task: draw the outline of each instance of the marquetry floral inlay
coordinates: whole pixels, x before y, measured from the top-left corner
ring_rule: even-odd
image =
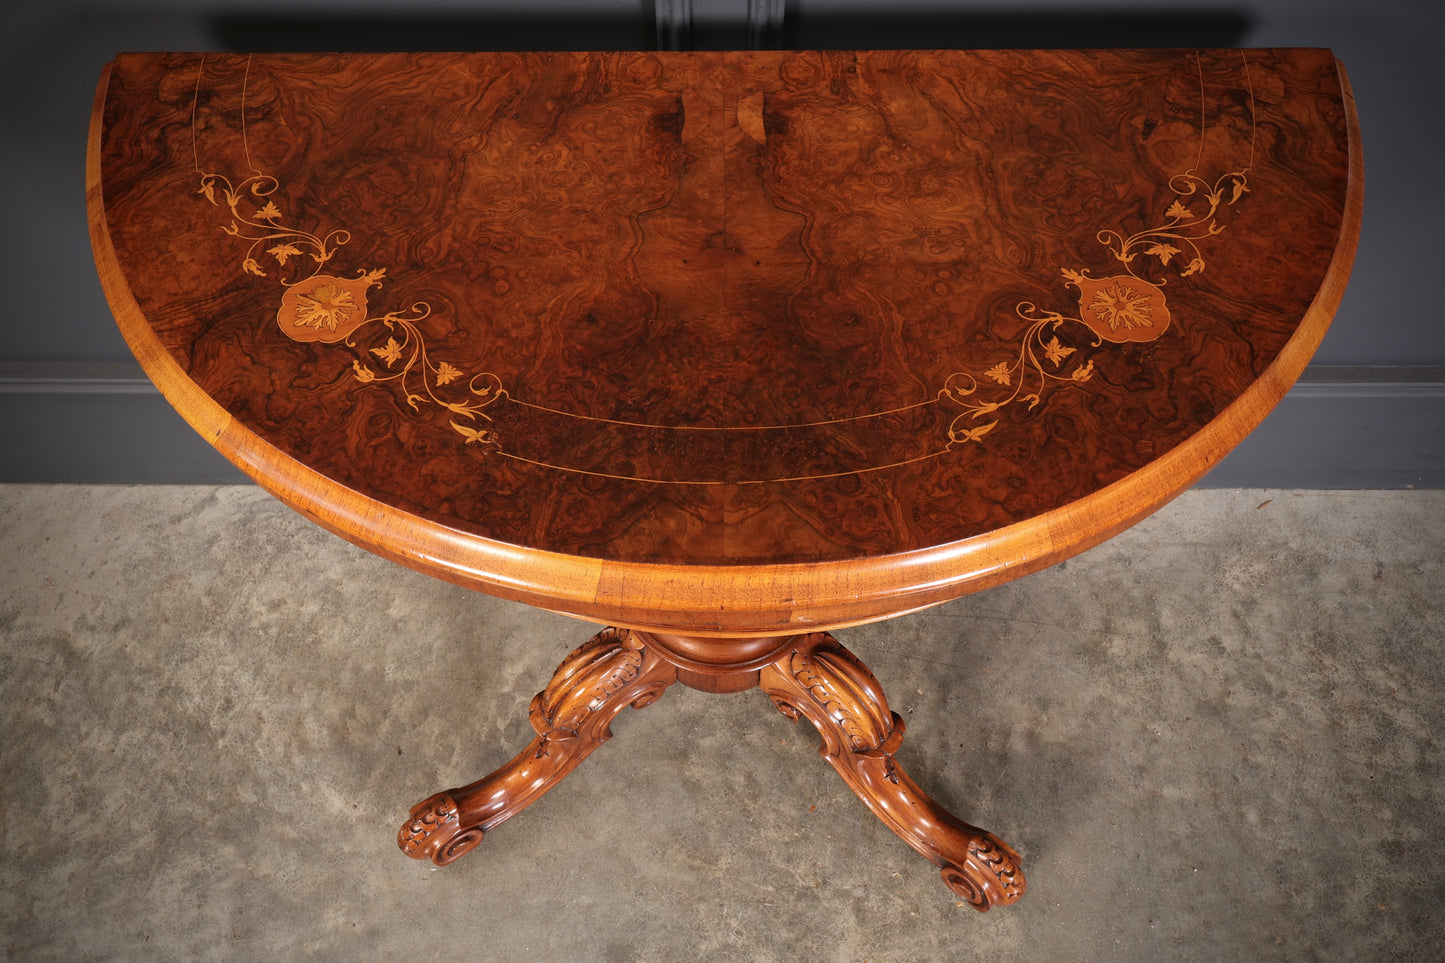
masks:
[[[938,396],[963,408],[948,429],[949,445],[980,441],[999,424],[990,415],[1020,400],[1032,409],[1040,403],[1044,389],[1052,382],[1086,383],[1094,374],[1094,361],[1071,357],[1080,349],[1060,340],[1059,333],[1093,336],[1087,347],[1099,348],[1104,343],[1146,342],[1159,338],[1173,320],[1163,292],[1171,269],[1182,278],[1202,273],[1207,265],[1197,242],[1222,232],[1221,209],[1237,203],[1248,190],[1246,170],[1228,172],[1210,184],[1191,171],[1172,178],[1169,185],[1176,197],[1163,214],[1160,225],[1126,236],[1111,230],[1099,231],[1097,238],[1124,267],[1125,273],[1096,279],[1086,270],[1062,269],[1063,282],[1077,291],[1077,314],[1045,310],[1026,300],[1014,308],[1020,319],[1029,323],[1016,356],[983,370],[981,378],[963,371],[950,376]]]
[[[945,455],[970,442],[982,442],[999,426],[999,413],[1019,403],[1033,411],[1054,386],[1089,383],[1103,359],[1094,348],[1154,340],[1163,336],[1175,319],[1165,293],[1167,285],[1206,271],[1202,242],[1223,232],[1226,213],[1250,191],[1247,177],[1255,148],[1250,142],[1249,162],[1208,182],[1196,172],[1204,158],[1206,111],[1204,73],[1200,68],[1200,148],[1196,166],[1168,180],[1169,196],[1151,226],[1131,234],[1105,229],[1094,236],[1116,263],[1098,278],[1076,261],[1059,272],[1067,296],[1016,301],[1010,323],[1022,332],[1006,356],[959,360],[953,374],[921,400],[890,411],[834,418],[820,411],[818,421],[799,424],[708,426],[619,421],[556,409],[511,396],[494,373],[468,370],[457,358],[435,357],[425,335],[433,308],[419,299],[398,310],[383,310],[382,288],[393,281],[384,267],[339,266],[340,253],[353,237],[348,230],[309,231],[287,209],[278,179],[257,170],[240,181],[200,168],[200,151],[196,151],[197,195],[230,215],[223,232],[245,245],[238,268],[253,281],[280,285],[274,323],[289,340],[308,344],[345,346],[351,353],[338,367],[367,387],[386,385],[417,415],[427,412],[444,418],[463,446],[524,461],[523,447],[506,452],[493,422],[498,400],[556,418],[569,418],[655,432],[800,430],[826,426],[830,432],[846,430],[844,425],[915,408],[949,405],[946,441],[932,433],[924,451],[884,464],[823,466],[807,478],[830,478],[866,471],[883,471]],[[567,453],[532,462],[546,468],[649,483],[702,484],[798,481],[789,468],[757,478],[733,479],[729,473],[679,478],[661,470],[644,475],[612,474],[609,466]],[[738,122],[748,134],[757,134],[759,94],[739,107]],[[240,147],[251,166],[243,80],[240,110]],[[619,445],[633,433],[618,431]],[[202,88],[204,61],[195,86]]]
[[[353,376],[363,384],[396,382],[408,407],[420,413],[422,404],[438,407],[456,417],[449,424],[463,439],[463,444],[497,449],[501,442],[484,409],[506,395],[499,379],[492,373],[470,375],[450,362],[432,359],[418,324],[431,314],[426,301],[416,301],[404,310],[372,315],[368,295],[386,279],[386,268],[358,269],[352,278],[321,272],[351,236],[347,230],[335,230],[323,235],[290,226],[272,196],[280,186],[275,178],[258,173],[236,184],[222,174],[202,172],[199,193],[217,207],[226,206],[231,220],[223,229],[226,234],[250,242],[240,265],[243,273],[261,278],[275,277],[283,287],[276,318],[279,329],[289,338],[304,343],[343,344],[357,352],[351,363]],[[368,326],[371,330],[363,345],[352,337]]]
[[[1157,289],[1145,291],[1145,284],[1126,278],[1112,278],[1092,285],[1093,293],[1085,310],[1097,321],[1108,326],[1111,333],[1118,333],[1121,327],[1127,332],[1132,329],[1152,326],[1152,317],[1155,312],[1155,304],[1161,297]],[[1082,291],[1088,280],[1081,276],[1076,282]]]

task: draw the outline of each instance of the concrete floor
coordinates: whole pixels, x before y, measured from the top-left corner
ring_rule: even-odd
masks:
[[[0,952],[13,959],[948,960],[1427,960],[1445,956],[1445,658],[1445,492],[1192,492],[1127,534],[1062,566],[918,615],[838,634],[879,676],[910,729],[899,758],[924,788],[963,817],[993,830],[1024,854],[1030,889],[1022,903],[981,915],[956,903],[931,866],[880,826],[816,754],[812,729],[781,718],[759,692],[714,697],[675,686],[656,706],[620,717],[613,740],[551,794],[443,871],[402,857],[393,838],[411,803],[498,766],[527,741],[526,704],[564,654],[592,634],[588,625],[453,588],[374,558],[315,528],[253,488],[0,487]]]

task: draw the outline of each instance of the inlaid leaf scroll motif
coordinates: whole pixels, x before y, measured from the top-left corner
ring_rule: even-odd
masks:
[[[948,429],[949,447],[982,440],[999,422],[985,419],[1017,401],[1035,409],[1050,383],[1085,383],[1094,375],[1094,360],[1078,355],[1079,349],[1060,340],[1059,334],[1076,328],[1085,338],[1092,337],[1089,347],[1157,340],[1173,321],[1164,291],[1172,274],[1181,279],[1204,273],[1207,265],[1200,243],[1226,231],[1220,217],[1249,193],[1248,173],[1253,161],[1253,88],[1247,56],[1240,54],[1244,78],[1249,87],[1251,139],[1247,164],[1207,180],[1195,166],[1170,178],[1167,185],[1174,196],[1155,225],[1127,235],[1108,228],[1095,234],[1122,268],[1122,272],[1096,279],[1088,270],[1065,267],[1060,272],[1063,283],[1077,293],[1074,313],[1046,309],[1028,300],[1017,302],[1015,314],[1029,324],[1014,358],[998,362],[978,375],[964,371],[950,376],[938,396],[963,408]],[[1202,115],[1199,134],[1201,159],[1207,129]],[[1201,65],[1200,107],[1204,111],[1203,73]]]
[[[574,453],[527,452],[519,441],[506,450],[492,418],[501,399],[549,418],[604,420],[648,438],[700,429],[696,425],[596,418],[514,398],[494,373],[468,371],[453,359],[436,356],[423,331],[432,308],[424,299],[391,311],[372,306],[391,279],[385,267],[337,266],[352,235],[347,229],[309,230],[294,223],[279,201],[278,179],[258,171],[237,182],[221,172],[202,170],[198,154],[199,196],[230,216],[223,233],[245,244],[239,270],[257,280],[280,284],[275,323],[288,338],[301,343],[340,344],[351,349],[350,374],[364,386],[391,385],[414,413],[439,412],[464,446],[553,468],[652,483],[711,484],[723,476],[679,477],[663,472],[614,475],[609,459],[595,458],[584,466],[571,463]],[[857,472],[886,470],[943,456],[970,442],[983,444],[1000,425],[998,413],[1020,403],[1033,411],[1053,386],[1088,383],[1093,377],[1099,347],[1158,340],[1175,321],[1165,288],[1206,271],[1205,242],[1226,231],[1225,214],[1249,193],[1249,162],[1208,180],[1194,166],[1167,180],[1170,197],[1151,226],[1135,231],[1100,229],[1095,236],[1118,266],[1098,277],[1077,263],[1060,268],[1059,277],[1075,304],[1053,308],[1043,298],[1017,301],[1013,313],[1025,326],[1010,357],[962,361],[941,384],[931,375],[922,399],[897,410],[943,406],[946,435],[930,430],[925,448],[867,465],[848,460],[845,467],[823,464],[806,478],[827,478]],[[851,417],[822,416],[798,425],[724,425],[726,432],[825,427],[840,433],[881,413],[867,412]],[[777,472],[729,480],[750,485],[804,478]],[[740,116],[756,141],[755,101]],[[246,136],[243,87],[240,131]],[[620,446],[625,433],[609,436]]]
[[[502,442],[484,409],[507,395],[496,375],[486,372],[470,375],[448,361],[431,358],[418,324],[431,314],[430,304],[417,300],[403,310],[372,314],[368,296],[386,280],[386,268],[360,268],[350,277],[324,271],[352,234],[341,228],[320,235],[289,224],[272,196],[280,186],[276,178],[258,172],[236,184],[222,173],[201,171],[198,193],[216,207],[224,207],[231,217],[223,233],[249,243],[241,263],[241,271],[257,278],[276,278],[283,287],[275,321],[285,336],[302,343],[343,344],[357,352],[351,366],[354,378],[364,384],[397,383],[409,408],[419,413],[425,404],[452,414],[451,427],[466,440],[462,443],[497,450]],[[359,343],[357,333],[369,328],[372,335]]]
[[[1062,268],[1062,281],[1077,292],[1077,309],[1073,314],[1043,309],[1031,301],[1020,301],[1014,309],[1019,318],[1029,323],[1015,358],[998,362],[978,376],[964,372],[952,374],[938,396],[963,408],[947,430],[950,446],[983,440],[999,421],[982,419],[1018,401],[1034,410],[1050,383],[1085,383],[1094,375],[1094,360],[1073,357],[1079,350],[1060,341],[1058,332],[1069,327],[1081,328],[1094,338],[1088,347],[1097,348],[1106,343],[1147,342],[1160,338],[1172,321],[1164,290],[1171,270],[1183,279],[1203,272],[1207,266],[1198,242],[1222,233],[1221,209],[1236,204],[1248,190],[1247,169],[1229,171],[1210,183],[1191,170],[1172,178],[1168,184],[1176,196],[1156,226],[1125,236],[1114,230],[1101,230],[1096,237],[1123,267],[1124,272],[1097,279],[1085,269]]]

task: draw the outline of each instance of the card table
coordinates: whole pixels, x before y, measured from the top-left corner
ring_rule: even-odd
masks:
[[[622,707],[644,708],[676,682],[715,693],[761,687],[784,714],[817,727],[824,755],[867,806],[979,910],[1016,901],[1026,889],[1017,851],[934,802],[896,762],[905,727],[872,672],[832,634],[998,585],[1086,550],[1148,515],[1215,465],[1283,397],[1320,341],[1342,296],[1360,229],[1363,182],[1358,127],[1345,72],[1325,49],[1215,50],[286,54],[122,54],[105,70],[93,109],[86,171],[89,222],[99,276],[122,333],[156,386],[207,441],[283,502],[355,544],[441,579],[606,626],[565,659],[530,707],[537,738],[501,770],[418,803],[398,834],[406,854],[446,865],[548,790],[603,742]]]

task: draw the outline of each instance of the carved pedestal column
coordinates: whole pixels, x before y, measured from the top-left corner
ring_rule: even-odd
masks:
[[[445,865],[474,848],[488,831],[538,799],[611,736],[609,723],[626,705],[641,708],[655,701],[680,675],[711,691],[733,691],[735,680],[756,681],[786,716],[810,720],[822,736],[821,752],[868,807],[907,843],[941,868],[946,885],[979,910],[1017,901],[1026,889],[1018,854],[991,834],[959,820],[931,800],[899,767],[894,757],[905,735],[902,720],[889,708],[878,681],[860,661],[826,633],[763,641],[727,674],[722,663],[708,663],[702,673],[694,656],[708,648],[704,642],[647,637],[629,630],[606,629],[570,655],[531,704],[530,720],[538,735],[526,749],[494,773],[467,786],[434,795],[413,808],[397,839],[407,855]],[[764,657],[774,660],[756,668]]]

